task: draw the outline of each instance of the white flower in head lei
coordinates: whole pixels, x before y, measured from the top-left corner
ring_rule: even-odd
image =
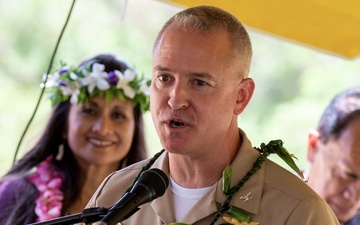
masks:
[[[105,65],[92,61],[82,68],[71,67],[62,62],[60,63],[60,67],[55,70],[53,74],[49,74],[45,85],[41,86],[46,88],[53,106],[58,103],[66,101],[70,98],[70,102],[74,104],[88,103],[89,99],[95,96],[105,96],[107,102],[116,97],[122,100],[131,100],[134,106],[139,105],[143,112],[149,110],[149,89],[151,82],[151,80],[138,76],[135,71],[129,68],[122,72],[118,70],[107,72],[105,70]]]

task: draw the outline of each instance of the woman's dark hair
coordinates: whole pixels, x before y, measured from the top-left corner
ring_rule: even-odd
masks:
[[[24,182],[27,178],[28,173],[35,167],[50,155],[57,156],[59,145],[64,144],[64,156],[60,161],[51,160],[55,167],[65,175],[65,181],[63,187],[64,198],[63,205],[63,211],[69,207],[73,200],[79,193],[82,182],[79,178],[79,167],[72,152],[62,134],[66,132],[69,112],[71,104],[68,100],[55,105],[44,131],[39,140],[32,149],[25,154],[21,159],[17,160],[10,170],[4,177],[1,182],[13,179],[23,179],[22,184],[19,190],[25,190],[16,197],[16,205],[8,215],[7,218],[0,218],[1,224],[24,224],[34,222],[36,216],[34,212],[35,202],[38,195],[36,187],[29,182]],[[119,163],[119,169],[125,164],[126,166],[142,160],[147,157],[144,130],[144,123],[141,109],[139,105],[134,107],[135,129],[133,139],[130,150],[128,154],[123,161],[125,163]],[[118,59],[114,56],[110,54],[100,54],[80,64],[80,66],[95,62],[105,65],[105,71],[108,72],[116,70],[123,72],[129,67],[126,63]]]

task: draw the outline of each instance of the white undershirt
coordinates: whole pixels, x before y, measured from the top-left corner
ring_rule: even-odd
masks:
[[[173,197],[175,214],[176,222],[181,222],[181,221],[187,213],[194,205],[210,188],[211,187],[189,189],[191,188],[185,188],[179,185],[170,177],[171,184]]]

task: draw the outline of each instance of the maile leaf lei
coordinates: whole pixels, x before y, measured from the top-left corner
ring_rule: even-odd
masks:
[[[263,142],[260,146],[260,149],[257,148],[258,151],[263,152],[267,151],[268,152],[271,154],[271,153],[275,153],[289,165],[301,178],[303,181],[304,179],[304,177],[301,171],[298,167],[293,159],[293,158],[297,159],[297,158],[294,154],[290,154],[286,148],[282,146],[284,145],[283,144],[282,140],[271,140],[266,146]]]
[[[244,210],[234,206],[229,206],[228,210],[225,212],[232,217],[224,216],[222,217],[227,223],[224,224],[241,225],[256,225],[261,223],[255,222],[251,222],[251,220],[252,214]],[[223,190],[222,190],[225,195],[229,195],[230,186],[232,178],[232,169],[230,165],[229,165],[224,169],[223,174]]]
[[[289,153],[287,149],[283,145],[282,140],[271,140],[267,145],[263,143],[260,146],[260,148],[256,148],[261,154],[254,164],[252,169],[241,179],[235,187],[230,188],[232,177],[232,169],[230,165],[225,168],[223,172],[223,192],[227,197],[225,202],[221,206],[221,207],[210,224],[213,225],[218,218],[218,215],[227,214],[222,216],[226,223],[221,224],[223,225],[258,225],[261,223],[257,222],[251,221],[252,214],[244,210],[229,204],[231,200],[233,194],[239,190],[243,185],[260,167],[262,163],[270,154],[275,153],[282,159],[304,180],[303,174],[296,164],[293,158],[297,159],[294,155]],[[175,222],[167,225],[190,225],[185,223]]]

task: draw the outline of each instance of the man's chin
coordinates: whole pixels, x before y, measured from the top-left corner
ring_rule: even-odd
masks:
[[[345,213],[339,214],[340,213],[335,213],[338,219],[341,223],[346,223],[350,221],[356,214],[357,213],[353,213],[349,214],[351,213],[343,214]]]

